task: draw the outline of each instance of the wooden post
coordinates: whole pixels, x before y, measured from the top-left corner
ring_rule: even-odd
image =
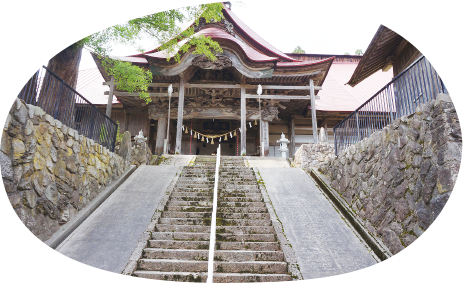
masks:
[[[111,117],[112,104],[114,89],[115,84],[114,81],[114,76],[111,76],[111,80],[109,85],[110,87],[108,98],[107,108],[106,111],[106,115],[109,117]]]
[[[164,141],[166,137],[166,129],[167,119],[166,117],[162,117],[158,119],[157,135],[156,139],[155,154],[160,155],[163,153],[164,147]]]
[[[245,90],[245,86],[243,83],[241,86],[241,127],[240,125],[241,131],[241,155],[244,155],[246,152],[246,100],[245,95],[246,97]]]
[[[179,91],[178,111],[177,122],[177,129],[176,140],[175,153],[181,154],[182,131],[183,120],[184,100],[184,78],[180,78]]]
[[[317,144],[318,144],[318,134],[317,125],[316,112],[315,97],[313,80],[311,78],[310,80],[310,87],[311,105],[312,123],[312,127],[314,143]]]

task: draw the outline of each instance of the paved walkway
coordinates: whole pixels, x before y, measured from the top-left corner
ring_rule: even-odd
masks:
[[[121,273],[124,269],[142,234],[146,229],[159,203],[178,170],[179,166],[140,166],[105,202],[57,248],[59,252],[82,263],[112,272]]]
[[[257,167],[260,173],[279,220],[282,222],[285,233],[294,250],[303,278],[309,279],[336,275],[353,271],[370,266],[376,263],[364,245],[345,222],[315,184],[313,180],[300,168],[271,168]]]

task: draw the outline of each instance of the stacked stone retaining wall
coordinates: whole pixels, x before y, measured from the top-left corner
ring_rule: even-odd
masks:
[[[308,170],[309,168],[313,168],[317,169],[318,168],[330,160],[335,157],[335,149],[334,144],[322,143],[318,144],[302,144],[296,152],[294,157],[293,166],[302,168]]]
[[[363,221],[366,228],[373,234],[380,237],[394,255],[411,244],[427,229],[440,213],[447,201],[454,187],[461,162],[462,140],[460,125],[455,108],[448,95],[439,94],[436,100],[420,105],[414,114],[397,119],[391,124],[358,143],[348,148],[326,164],[320,167],[319,171],[329,176],[332,186],[347,202],[352,210]]]
[[[41,108],[26,104],[22,101],[17,99],[10,111],[3,130],[0,155],[3,182],[10,201],[16,213],[26,226],[40,239],[44,241],[51,237],[58,230],[60,226],[66,223],[102,191],[104,187],[124,172],[128,165],[123,158],[111,152],[106,148],[81,135],[44,112]]]

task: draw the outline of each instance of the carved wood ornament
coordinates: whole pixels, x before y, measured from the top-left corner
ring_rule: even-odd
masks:
[[[221,70],[232,66],[232,62],[227,56],[221,55],[216,55],[217,60],[215,61],[210,61],[204,54],[193,59],[192,64],[193,65],[198,67],[202,69],[213,70]]]
[[[220,20],[222,21],[217,22],[213,22],[207,23],[205,19],[201,18],[199,21],[199,25],[195,26],[194,31],[197,32],[201,30],[202,29],[211,27],[218,28],[225,31],[233,36],[235,36],[234,28],[232,23],[229,22],[225,19]]]

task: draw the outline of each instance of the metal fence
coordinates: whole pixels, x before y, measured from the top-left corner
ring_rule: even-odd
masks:
[[[407,68],[394,78],[385,86],[346,118],[333,128],[335,141],[335,153],[336,155],[350,146],[369,136],[373,133],[382,129],[396,119],[414,113],[418,105],[433,100],[440,93],[449,94],[441,79],[433,67],[425,57],[421,56]]]
[[[47,114],[60,121],[65,125],[76,130],[81,134],[108,148],[110,151],[114,151],[118,125],[90,102],[45,66],[36,72],[26,84],[21,91],[18,97],[27,103],[42,108]]]

